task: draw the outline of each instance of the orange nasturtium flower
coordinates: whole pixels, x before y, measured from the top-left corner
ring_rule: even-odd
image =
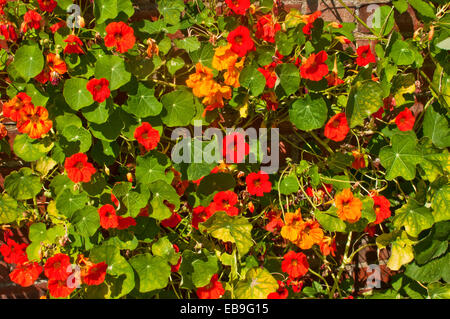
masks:
[[[52,121],[48,119],[48,113],[47,109],[41,106],[35,106],[29,105],[24,108],[25,112],[21,119],[18,120],[17,125],[19,132],[28,134],[30,138],[34,139],[41,138],[42,135],[47,134],[52,127]]]
[[[245,58],[244,56],[238,63],[239,56],[231,50],[231,44],[227,44],[229,45],[219,47],[215,49],[215,54],[212,61],[212,65],[216,70],[220,71],[227,70],[224,74],[224,84],[232,86],[236,88],[240,87],[239,80],[239,76],[242,69],[243,69]]]
[[[214,86],[215,82],[213,78],[212,70],[207,67],[202,65],[201,63],[196,63],[196,72],[190,75],[186,82],[187,86],[193,89],[193,94],[198,97],[205,97],[210,95],[213,86]]]
[[[12,120],[18,122],[26,112],[24,110],[26,106],[33,106],[31,97],[26,94],[27,93],[21,92],[7,102],[6,101],[3,105],[3,116],[8,117]]]
[[[212,65],[215,69],[219,71],[226,70],[234,65],[239,57],[236,53],[231,50],[231,44],[229,44],[225,46],[221,46],[215,49],[215,53],[212,61]]]
[[[47,83],[49,80],[53,85],[57,85],[57,84],[61,76],[67,72],[67,67],[66,63],[62,60],[58,54],[48,53],[46,57],[46,65],[42,71],[34,78],[38,81],[43,84]]]
[[[215,82],[214,81],[214,85],[211,87],[210,94],[203,99],[202,103],[206,105],[205,111],[209,111],[213,110],[217,108],[223,108],[224,106],[223,98],[227,99],[231,99],[232,95],[232,91],[230,87],[226,86],[222,86]]]
[[[351,223],[355,223],[361,218],[362,202],[359,198],[354,197],[354,196],[350,189],[345,189],[336,195],[334,200],[336,206],[338,210],[337,213],[338,217],[344,221],[347,221]]]
[[[299,238],[295,244],[302,249],[309,249],[315,244],[320,244],[322,241],[324,235],[319,223],[314,220],[307,220],[302,223],[301,230],[299,234]]]
[[[147,56],[151,58],[154,55],[159,55],[159,48],[157,44],[156,45],[156,41],[150,38],[148,38],[146,42],[148,46],[147,51],[146,49]]]
[[[240,73],[244,67],[245,57],[243,57],[240,61],[229,67],[227,72],[224,73],[224,83],[227,85],[234,86],[232,87],[236,88],[240,87],[239,79]]]
[[[299,230],[303,221],[302,216],[300,212],[300,208],[294,213],[286,213],[284,217],[285,217],[285,225],[282,227],[281,232],[282,237],[292,242],[296,242],[298,239]]]
[[[282,227],[281,232],[282,237],[289,240],[295,244],[302,249],[309,249],[315,244],[321,244],[324,235],[323,231],[317,221],[308,219],[309,220],[303,220],[299,209],[296,213],[285,213],[285,225]]]

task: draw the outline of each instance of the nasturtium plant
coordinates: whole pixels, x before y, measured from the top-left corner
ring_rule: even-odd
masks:
[[[40,291],[48,298],[168,298],[191,299],[414,298],[450,299],[450,221],[449,146],[450,74],[448,57],[450,32],[449,5],[437,0],[397,0],[376,7],[366,22],[340,0],[355,22],[328,21],[321,11],[306,12],[284,6],[283,1],[262,0],[214,1],[150,0],[146,5],[152,9],[142,15],[141,1],[123,0],[105,1],[38,0],[32,1],[0,1],[0,72],[1,84],[0,146],[0,261],[8,266],[10,281],[25,288],[44,282],[48,288]],[[381,284],[360,281],[373,271],[380,271],[384,267]],[[414,32],[405,29],[399,18],[415,12]],[[372,265],[356,265],[362,256],[373,256]]]

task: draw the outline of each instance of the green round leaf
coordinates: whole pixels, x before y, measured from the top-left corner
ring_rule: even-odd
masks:
[[[20,212],[21,212],[16,201],[7,194],[1,194],[0,197],[0,224],[12,223],[16,220]]]
[[[383,147],[380,151],[380,162],[386,169],[386,179],[391,180],[399,176],[400,176],[407,180],[413,180],[416,174],[416,166],[420,159],[420,154],[417,148],[417,140],[413,131],[404,132],[397,133],[391,138],[392,147],[388,146]]]
[[[82,122],[80,118],[75,114],[71,113],[63,113],[65,114],[56,117],[55,119],[56,125],[56,129],[59,131],[63,131],[64,128],[68,126],[75,126],[79,128],[82,127]]]
[[[32,78],[38,75],[42,70],[44,66],[44,58],[41,50],[37,44],[35,45],[26,45],[22,46],[16,51],[14,59],[14,66],[20,76],[26,79]]]
[[[90,123],[90,130],[93,136],[97,138],[105,141],[112,142],[116,140],[119,136],[124,125],[121,116],[121,110],[115,110],[109,117],[107,122],[100,124]]]
[[[71,125],[64,128],[61,135],[65,138],[60,141],[61,148],[62,147],[66,154],[66,156],[70,156],[76,153],[84,153],[88,151],[91,146],[92,142],[92,138],[91,134],[87,130],[82,127],[78,127]]]
[[[30,168],[25,167],[17,171],[13,172],[5,178],[4,185],[5,190],[14,198],[18,200],[25,200],[30,199],[37,195],[41,190],[42,187],[40,179],[36,174],[35,176]]]
[[[137,94],[128,98],[127,104],[122,107],[126,112],[134,115],[139,118],[143,118],[151,116],[155,116],[161,113],[162,109],[162,104],[155,98],[154,93],[155,95],[154,89],[147,88],[143,85],[139,85]]]
[[[79,234],[85,237],[89,237],[95,234],[95,233],[100,226],[100,218],[96,208],[92,206],[89,206],[85,208],[77,211],[73,214],[71,222],[73,223],[76,229]]]
[[[413,51],[410,48],[409,44],[405,41],[397,40],[393,45],[389,54],[390,58],[391,57],[395,64],[400,65],[408,65],[412,64],[415,60],[415,56]]]
[[[448,121],[446,117],[438,113],[431,106],[426,110],[423,125],[423,131],[425,136],[428,136],[437,147],[442,148],[450,147],[450,132],[449,125]]]
[[[106,273],[114,277],[111,278],[107,276],[106,280],[111,286],[111,298],[118,298],[127,294],[135,287],[135,278],[133,269],[124,257],[120,253],[119,246],[103,244],[102,246],[94,247],[91,251],[89,257],[94,263],[104,262],[108,265]]]
[[[269,294],[276,291],[278,288],[278,284],[274,277],[265,268],[261,268],[252,268],[246,273],[245,280],[239,281],[234,291],[236,298],[241,299],[266,299]]]
[[[112,55],[107,55],[98,59],[95,68],[95,78],[99,79],[102,78],[106,78],[109,82],[109,88],[111,91],[119,88],[129,82],[131,78],[131,74],[126,69],[124,60],[121,57]]]
[[[212,236],[225,242],[230,242],[235,243],[238,251],[241,257],[247,253],[253,245],[253,241],[251,235],[252,225],[245,217],[239,216],[235,216],[231,217],[224,212],[217,212],[205,222],[198,225],[201,231],[205,230]]]
[[[63,94],[65,99],[67,103],[71,108],[75,110],[79,110],[84,107],[93,104],[94,102],[92,95],[87,89],[88,80],[80,78],[72,78],[65,81],[64,85]]]
[[[167,286],[171,270],[170,266],[165,258],[158,256],[153,256],[147,253],[147,254],[136,255],[129,260],[130,263],[137,273],[139,278],[139,292],[148,292],[153,290],[165,288]]]
[[[164,95],[161,100],[163,105],[164,110],[161,114],[161,118],[164,124],[170,127],[181,126],[186,126],[190,124],[191,120],[195,115],[194,96],[190,92],[183,90],[174,91]]]
[[[300,81],[300,75],[299,70],[294,64],[290,63],[284,63],[278,65],[275,70],[280,80],[280,85],[283,89],[286,95],[290,95],[294,93],[299,89]]]
[[[263,92],[266,85],[266,79],[258,69],[254,65],[250,65],[245,67],[241,72],[239,78],[239,82],[241,86],[250,90],[253,96],[258,96]]]
[[[50,151],[53,146],[53,143],[47,146],[44,144],[42,139],[32,139],[26,134],[16,135],[13,145],[13,150],[16,155],[25,161],[30,162],[36,161]]]
[[[424,230],[432,227],[434,223],[434,219],[430,209],[419,205],[415,200],[411,199],[404,205],[396,211],[393,221],[394,226],[399,227],[404,226],[407,234],[413,237],[416,237]]]
[[[328,112],[326,104],[324,100],[320,97],[312,99],[310,95],[306,96],[308,97],[302,99],[298,99],[294,102],[289,110],[289,117],[293,124],[298,128],[305,131],[309,131],[320,128],[322,127],[327,119]]]
[[[96,103],[82,109],[81,111],[84,117],[91,123],[98,124],[102,124],[107,123],[111,112],[112,112],[112,107],[107,103],[109,102],[105,102],[98,104]]]
[[[47,239],[47,232],[46,225],[43,223],[35,223],[31,225],[29,229],[29,239],[33,242],[41,242]]]
[[[74,194],[70,189],[66,189],[57,196],[56,201],[56,207],[58,211],[64,215],[69,218],[77,211],[85,208],[89,198],[85,192],[78,194]]]
[[[165,180],[166,176],[165,171],[170,165],[170,162],[167,156],[161,153],[155,151],[151,151],[145,155],[137,157],[136,166],[136,179],[138,183],[150,184],[158,180]]]
[[[349,126],[353,128],[358,125],[362,125],[365,119],[369,116],[377,111],[383,104],[383,92],[381,86],[377,82],[370,80],[362,82],[357,82],[351,89],[349,98],[347,102],[346,111],[347,118],[349,122]]]
[[[436,192],[433,197],[432,201],[431,206],[433,210],[433,215],[435,222],[450,220],[450,211],[448,207],[450,200],[450,185],[445,185]]]
[[[219,271],[218,262],[218,258],[215,256],[207,256],[207,260],[197,259],[192,262],[192,266],[194,270],[192,274],[192,281],[196,288],[203,287],[209,284],[212,277],[215,274]]]

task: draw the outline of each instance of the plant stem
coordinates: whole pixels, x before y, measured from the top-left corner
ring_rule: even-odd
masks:
[[[308,133],[322,146],[331,154],[335,153],[334,152],[327,143],[324,142],[312,131]]]
[[[345,269],[345,266],[351,262],[351,258],[346,257],[348,256],[349,249],[351,244],[352,232],[349,232],[345,248],[342,264],[341,264],[333,286],[329,296],[331,297],[332,299],[337,288],[340,296],[341,294],[339,287],[339,281]]]

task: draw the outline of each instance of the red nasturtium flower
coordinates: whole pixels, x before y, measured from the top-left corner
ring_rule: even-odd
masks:
[[[214,195],[213,201],[210,205],[210,208],[212,212],[222,211],[226,212],[229,216],[234,216],[238,215],[239,211],[239,209],[234,206],[238,203],[238,198],[237,194],[232,191],[228,190],[229,191],[221,191]]]
[[[20,244],[8,237],[12,236],[12,232],[5,231],[4,236],[4,240],[5,244],[0,245],[0,253],[3,257],[5,262],[13,264],[19,265],[28,261],[28,257],[27,256],[25,250],[29,244],[23,243]]]
[[[294,293],[298,293],[301,292],[302,289],[304,284],[303,280],[294,279],[290,277],[289,277],[286,282],[292,289]]]
[[[223,140],[222,151],[224,157],[227,163],[241,163],[244,159],[249,153],[249,144],[245,142],[245,135],[238,132],[235,132],[225,136]]]
[[[374,208],[376,215],[376,219],[373,224],[379,224],[383,222],[383,221],[391,216],[390,205],[390,203],[388,199],[381,195],[373,195],[371,196],[374,201]]]
[[[121,230],[126,229],[131,226],[135,226],[136,224],[136,222],[134,218],[130,216],[128,217],[117,216],[118,218],[118,224],[117,229]]]
[[[336,243],[334,239],[334,238],[326,236],[324,236],[324,237],[319,245],[321,251],[324,256],[328,256],[331,252],[332,257],[333,255],[334,257],[337,250]]]
[[[326,78],[328,86],[336,86],[345,83],[342,79],[339,78],[337,73],[333,72],[332,72],[326,76]]]
[[[279,287],[276,292],[270,293],[267,297],[267,299],[287,299],[288,295],[288,291],[285,286],[285,283],[281,281],[277,280]]]
[[[370,63],[375,63],[376,61],[375,55],[371,52],[370,47],[370,45],[364,45],[366,46],[362,46],[358,47],[357,52],[358,57],[356,59],[356,64],[359,66],[365,66]]]
[[[307,187],[306,191],[307,195],[317,201],[322,201],[325,195],[326,195],[332,191],[333,187],[331,184],[326,184],[325,182],[324,186],[326,187],[323,187],[323,186],[316,190],[311,187]]]
[[[356,169],[360,169],[366,167],[365,158],[365,154],[360,152],[356,150],[351,152],[354,158],[354,160],[352,164],[352,168]]]
[[[266,172],[261,171],[257,173],[251,172],[246,178],[247,190],[251,195],[255,195],[259,197],[265,196],[264,195],[264,193],[268,193],[271,192],[272,185],[270,181],[269,180],[269,176]]]
[[[59,253],[47,259],[44,268],[44,273],[49,279],[60,280],[66,280],[71,272],[71,265],[70,258],[67,254]]]
[[[101,262],[96,264],[91,263],[86,267],[82,269],[81,274],[81,278],[84,283],[88,285],[98,285],[104,282],[105,277],[106,275],[107,265],[105,262]]]
[[[53,85],[57,85],[61,76],[67,72],[67,66],[65,62],[61,59],[59,55],[52,53],[48,53],[46,57],[46,65],[42,71],[34,78],[39,82],[43,84],[47,83],[49,80]]]
[[[42,18],[40,14],[33,10],[30,10],[25,13],[23,22],[21,25],[20,31],[24,33],[28,31],[30,29],[39,29],[41,26],[41,22]]]
[[[344,189],[343,191],[337,194],[334,199],[335,204],[337,208],[337,213],[338,217],[344,221],[348,221],[350,223],[355,223],[361,218],[362,202],[359,198],[354,197],[354,196],[350,189]]]
[[[350,129],[348,125],[348,124],[345,113],[339,113],[330,118],[330,119],[325,126],[324,133],[325,136],[330,139],[337,142],[344,140]]]
[[[250,6],[250,0],[225,0],[226,3],[231,10],[236,14],[241,15],[245,15],[245,14],[247,10]]]
[[[18,120],[17,125],[19,132],[28,134],[29,137],[33,139],[37,139],[44,135],[48,133],[52,127],[53,122],[48,119],[48,113],[47,109],[41,106],[35,106],[29,105],[23,108],[24,112],[21,118]]]
[[[52,33],[56,33],[59,29],[66,26],[66,21],[62,20],[56,23],[51,26],[50,25],[50,29]]]
[[[9,275],[10,279],[15,283],[23,287],[28,287],[34,284],[34,283],[42,272],[42,267],[36,262],[27,262],[17,266]]]
[[[116,47],[117,51],[121,53],[125,53],[134,46],[136,39],[134,35],[134,31],[133,28],[124,23],[125,22],[112,22],[107,25],[105,29],[107,34],[104,39],[106,47]]]
[[[276,96],[274,92],[272,91],[271,91],[267,93],[263,93],[261,97],[266,103],[267,110],[276,111],[278,108],[278,101]],[[267,81],[266,84],[267,86]]]
[[[282,29],[279,23],[275,23],[271,14],[267,14],[259,18],[257,24],[257,29],[255,33],[255,36],[260,39],[264,40],[270,43],[274,43],[275,41],[275,34]]]
[[[106,204],[104,205],[98,209],[98,211],[100,218],[100,225],[105,229],[113,228],[117,228],[119,224],[119,220],[114,207],[110,204]]]
[[[17,40],[17,36],[14,25],[10,22],[0,22],[0,34],[4,36],[5,40],[10,40],[14,42]]]
[[[57,4],[57,2],[53,0],[38,0],[39,6],[41,11],[49,12],[51,13],[56,8]]]
[[[220,281],[218,281],[218,274],[214,274],[211,279],[209,284],[203,287],[198,288],[196,292],[199,299],[219,299],[225,292],[225,291]]]
[[[86,86],[87,90],[92,94],[94,101],[101,103],[105,101],[110,95],[109,82],[106,78],[104,78],[98,79],[94,78],[90,80],[89,80]]]
[[[160,136],[159,131],[153,128],[150,123],[146,122],[144,122],[138,127],[137,127],[134,133],[134,136],[138,143],[144,146],[144,147],[147,151],[152,150],[156,148],[160,140]]]
[[[243,57],[250,51],[255,50],[255,46],[252,38],[251,37],[249,29],[243,26],[239,26],[228,34],[227,40],[231,45],[231,50],[237,54],[241,57]]]
[[[294,279],[299,278],[303,276],[308,272],[309,266],[306,255],[301,252],[297,253],[291,250],[283,256],[283,260],[281,265],[282,271],[287,273],[290,277]]]
[[[96,171],[92,164],[88,162],[87,155],[82,153],[77,153],[66,159],[65,164],[65,168],[67,172],[69,179],[75,183],[84,182],[86,183],[90,181],[92,176]]]
[[[67,44],[64,49],[64,54],[85,54],[85,53],[82,47],[83,43],[79,37],[73,34],[71,34],[67,36],[67,38],[63,41]]]
[[[50,295],[55,298],[65,298],[69,296],[75,289],[77,285],[74,285],[70,287],[67,285],[67,279],[63,280],[54,279],[50,279],[48,282],[48,287]]]
[[[304,21],[306,24],[303,28],[302,30],[304,34],[309,35],[311,34],[311,29],[313,28],[313,24],[315,20],[321,16],[322,12],[321,11],[317,11],[309,15],[305,16]]]
[[[266,87],[269,88],[273,88],[275,85],[278,77],[275,71],[277,65],[276,61],[262,67],[259,67],[258,70],[265,78],[266,80]]]
[[[415,122],[415,118],[411,111],[407,108],[405,107],[403,111],[399,113],[395,119],[395,122],[397,126],[400,131],[408,131],[413,129]]]
[[[198,229],[198,224],[204,222],[210,218],[214,213],[214,211],[213,213],[208,205],[208,207],[198,206],[193,209],[192,218],[192,226],[196,229]]]
[[[172,212],[172,215],[168,218],[161,221],[161,225],[164,227],[169,228],[174,228],[180,223],[182,219],[180,215],[178,213],[174,212]]]
[[[327,54],[325,51],[321,51],[316,54],[311,54],[310,57],[303,62],[300,68],[300,73],[303,78],[308,79],[312,81],[319,81],[329,72],[328,66],[325,62],[327,59]]]
[[[17,94],[17,95],[7,102],[3,104],[3,116],[8,117],[12,120],[16,122],[21,119],[25,112],[24,110],[25,106],[32,106],[31,97],[26,94],[27,93],[21,92]]]
[[[273,233],[279,233],[284,225],[285,225],[284,222],[278,214],[274,213],[270,214],[271,213],[267,214],[267,215],[269,219],[269,222],[265,227],[266,230]]]

